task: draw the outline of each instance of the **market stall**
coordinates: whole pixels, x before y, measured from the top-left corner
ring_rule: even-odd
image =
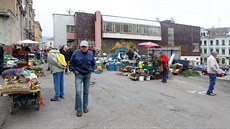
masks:
[[[30,105],[35,105],[37,110],[39,110],[42,105],[43,107],[43,103],[40,88],[38,84],[37,77],[35,74],[31,73],[28,71],[26,71],[18,69],[9,69],[11,70],[3,71],[2,76],[4,80],[4,83],[0,85],[0,95],[2,96],[6,96],[10,97],[9,108],[9,113],[13,114],[14,109],[18,108],[19,106]]]

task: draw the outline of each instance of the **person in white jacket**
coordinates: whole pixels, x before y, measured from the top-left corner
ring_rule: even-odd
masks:
[[[217,94],[213,93],[213,92],[216,80],[217,74],[219,72],[219,68],[218,64],[216,60],[218,53],[216,51],[212,51],[210,56],[208,57],[207,62],[207,70],[209,77],[210,81],[209,79],[209,87],[207,91],[207,95],[215,96]]]

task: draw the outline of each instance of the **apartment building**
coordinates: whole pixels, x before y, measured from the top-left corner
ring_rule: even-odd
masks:
[[[33,1],[31,0],[0,0],[0,39],[5,42],[5,44],[9,46],[16,42],[21,40],[28,39],[34,40],[34,30],[33,25],[34,23],[35,11],[33,8]],[[9,52],[7,49],[7,52],[11,53],[9,47]]]
[[[210,29],[201,28],[200,36],[201,42],[201,47],[202,51],[201,56],[201,62],[206,63],[207,63],[207,59],[211,52],[214,50],[218,52],[217,62],[220,64],[225,64],[229,65],[230,63],[230,27],[224,27],[220,28],[208,28]]]
[[[34,35],[35,39],[34,37],[35,40],[33,41],[36,41],[40,43],[42,40],[42,29],[40,23],[38,21],[34,21]]]

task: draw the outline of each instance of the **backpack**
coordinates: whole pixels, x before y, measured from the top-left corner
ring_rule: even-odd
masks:
[[[67,66],[67,63],[66,63],[64,55],[60,53],[56,53],[57,58],[60,64],[64,66]]]

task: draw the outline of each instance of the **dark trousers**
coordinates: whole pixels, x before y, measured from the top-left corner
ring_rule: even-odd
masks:
[[[215,84],[217,75],[215,74],[213,74],[209,73],[208,76],[209,74],[209,79],[210,79],[209,83],[209,87],[207,93],[208,94],[212,93],[214,89]]]
[[[163,70],[162,73],[162,82],[167,82],[168,74],[168,70]]]

